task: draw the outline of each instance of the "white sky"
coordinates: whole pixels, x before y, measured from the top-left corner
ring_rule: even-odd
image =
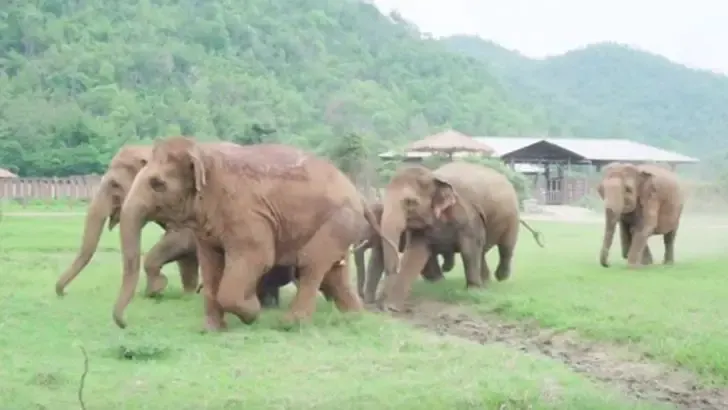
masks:
[[[728,2],[716,0],[451,0],[370,0],[386,14],[394,8],[406,19],[417,25],[421,30],[439,36],[461,33],[478,35],[531,57],[540,57],[557,54],[595,42],[612,41],[629,44],[664,56],[690,66],[728,73]]]

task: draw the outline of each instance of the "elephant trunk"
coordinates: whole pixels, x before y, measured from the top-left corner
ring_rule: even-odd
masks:
[[[132,299],[135,290],[139,279],[141,244],[141,233],[143,228],[147,221],[147,209],[141,202],[128,198],[121,210],[120,224],[121,246],[123,262],[123,274],[122,283],[113,313],[113,317],[116,324],[122,329],[126,327],[126,323],[123,318],[124,311]]]
[[[600,264],[604,267],[609,267],[608,255],[611,248],[617,223],[621,216],[624,206],[623,199],[618,186],[605,185],[604,190],[605,218],[605,225],[603,241],[600,257]]]
[[[55,287],[57,296],[63,296],[65,293],[65,288],[87,265],[94,255],[98,245],[105,221],[113,212],[112,198],[108,193],[104,180],[100,187],[92,199],[86,215],[81,245],[77,254],[73,262],[64,272],[58,280]]]
[[[381,222],[382,236],[385,241],[394,244],[399,244],[401,236],[406,227],[406,221],[402,211],[391,204],[384,204]],[[398,247],[392,246],[382,246],[383,256],[384,268],[387,276],[398,273],[399,268],[399,258]]]

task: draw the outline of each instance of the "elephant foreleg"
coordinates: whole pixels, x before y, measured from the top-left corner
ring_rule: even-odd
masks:
[[[208,331],[217,331],[225,329],[227,325],[224,319],[223,312],[217,301],[217,295],[220,285],[220,281],[224,267],[224,256],[212,247],[198,244],[197,249],[197,253],[203,285],[199,289],[205,288],[203,293],[205,318],[204,328]]]
[[[657,211],[658,209],[656,205],[651,206],[649,202],[643,205],[642,214],[638,224],[635,227],[631,246],[628,255],[628,267],[634,268],[639,266],[646,256],[644,252],[649,252],[647,242],[649,237],[655,230],[657,223]]]
[[[663,236],[663,241],[665,248],[664,259],[663,263],[669,265],[674,264],[674,248],[677,230],[676,229],[670,232],[669,232]]]
[[[600,253],[600,264],[604,267],[609,267],[608,258],[610,249],[612,245],[614,237],[614,233],[619,215],[611,210],[607,209],[605,212],[605,228],[604,232],[603,241]]]
[[[629,250],[632,240],[632,227],[627,223],[621,220],[619,224],[621,246],[622,254],[623,259],[627,259]]]
[[[412,285],[421,272],[430,256],[430,250],[424,238],[412,236],[406,248],[402,257],[401,268],[398,273],[388,276],[385,280],[384,293],[383,291],[381,307],[393,311],[398,311],[402,310],[404,302],[411,290]]]
[[[147,297],[155,296],[161,293],[166,287],[167,283],[167,279],[161,272],[162,267],[167,263],[178,260],[187,255],[191,252],[188,248],[186,241],[181,241],[179,236],[180,232],[168,231],[163,236],[152,248],[145,256],[144,263],[144,269],[147,276],[147,285],[145,293]],[[191,266],[185,266],[185,271],[180,265],[180,274],[187,274],[191,275]],[[196,284],[189,290],[194,292]],[[195,267],[195,276],[197,276],[197,271]]]

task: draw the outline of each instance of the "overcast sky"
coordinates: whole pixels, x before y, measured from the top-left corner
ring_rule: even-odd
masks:
[[[716,0],[463,0],[372,0],[385,14],[394,9],[425,32],[438,36],[460,33],[475,34],[532,57],[540,57],[557,54],[592,43],[604,41],[615,41],[632,45],[664,56],[687,65],[728,73],[728,2]]]

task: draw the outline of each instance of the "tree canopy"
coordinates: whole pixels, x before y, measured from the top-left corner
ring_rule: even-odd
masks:
[[[0,14],[0,165],[23,175],[47,176],[101,172],[120,146],[172,135],[191,135],[202,140],[220,139],[241,142],[278,141],[297,145],[322,153],[335,149],[338,138],[355,133],[365,137],[371,153],[448,127],[467,133],[516,135],[533,133],[552,126],[543,108],[515,100],[483,63],[448,51],[440,42],[423,37],[416,28],[396,15],[384,16],[372,5],[357,1],[304,0],[290,3],[255,0],[240,2],[229,0],[132,0],[121,2],[106,0],[9,1]],[[275,133],[253,132],[255,123],[262,129],[275,129]]]

